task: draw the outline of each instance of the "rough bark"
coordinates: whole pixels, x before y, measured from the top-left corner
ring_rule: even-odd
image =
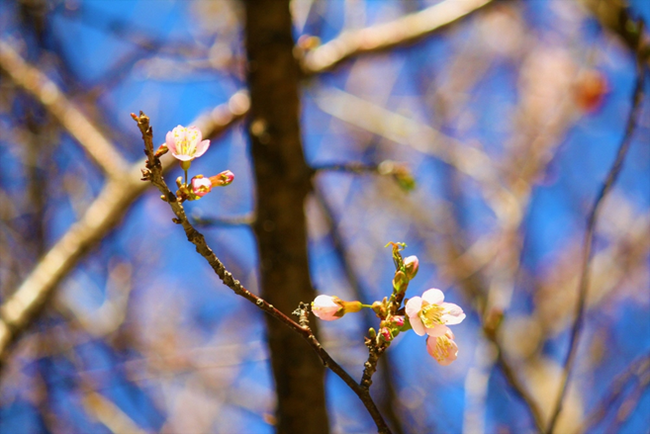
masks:
[[[257,237],[260,259],[261,295],[283,313],[291,314],[301,301],[310,302],[315,296],[309,276],[304,201],[310,187],[310,172],[304,160],[300,135],[299,112],[299,90],[300,68],[293,54],[292,24],[288,0],[250,0],[246,3],[246,45],[248,57],[248,76],[251,102],[249,130],[256,182],[257,218],[254,228]],[[275,379],[278,403],[276,428],[279,433],[324,433],[329,431],[324,389],[324,368],[318,357],[300,337],[271,317],[266,317],[272,368]]]

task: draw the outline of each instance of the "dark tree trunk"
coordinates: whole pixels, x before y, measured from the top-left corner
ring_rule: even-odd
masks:
[[[248,75],[251,103],[249,130],[256,182],[257,218],[254,228],[258,241],[261,269],[261,292],[263,297],[283,312],[290,315],[300,302],[310,302],[315,296],[309,274],[304,206],[305,197],[310,189],[310,172],[304,160],[300,134],[299,113],[299,67],[293,55],[292,21],[287,0],[251,0],[246,2],[246,45],[248,56]],[[272,367],[275,379],[278,402],[277,417],[277,431],[281,433],[325,433],[329,431],[324,389],[324,368],[318,357],[302,338],[272,318],[267,317],[268,336]]]

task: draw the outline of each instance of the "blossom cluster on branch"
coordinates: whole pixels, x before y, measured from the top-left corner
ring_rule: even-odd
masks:
[[[338,319],[349,313],[357,312],[364,308],[372,309],[380,320],[379,331],[371,327],[367,343],[370,348],[380,352],[386,349],[399,333],[412,329],[420,336],[426,335],[427,352],[439,363],[444,366],[457,359],[458,347],[454,340],[454,334],[448,326],[459,324],[466,317],[461,307],[452,303],[444,302],[444,295],[441,290],[434,288],[425,291],[422,295],[408,299],[404,298],[409,283],[416,275],[419,269],[419,261],[416,256],[402,257],[401,252],[407,244],[391,242],[385,246],[392,246],[392,253],[396,271],[392,282],[393,290],[392,295],[370,305],[355,301],[345,301],[336,296],[318,295],[312,303],[312,312],[322,320],[330,321]]]
[[[229,169],[213,176],[205,177],[201,174],[195,176],[188,182],[188,171],[193,160],[203,155],[208,149],[210,145],[210,140],[203,140],[201,131],[194,126],[186,127],[179,125],[166,134],[166,142],[160,146],[155,155],[159,157],[169,151],[178,160],[185,174],[184,181],[182,177],[178,177],[176,181],[178,188],[176,195],[182,200],[197,200],[204,196],[211,191],[213,187],[226,186],[230,184],[234,179],[234,175]]]

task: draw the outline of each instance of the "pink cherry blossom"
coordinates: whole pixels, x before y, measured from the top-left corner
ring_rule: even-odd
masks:
[[[195,195],[202,197],[211,191],[212,187],[212,183],[209,178],[205,178],[201,176],[197,176],[192,178],[191,183],[192,190]]]
[[[190,161],[203,155],[207,150],[210,144],[210,140],[202,140],[202,133],[197,127],[184,127],[179,125],[171,131],[167,133],[165,144],[175,158],[181,161]]]
[[[430,355],[435,358],[438,363],[444,366],[448,365],[452,362],[457,359],[458,347],[454,340],[454,335],[449,328],[445,327],[446,329],[445,333],[441,336],[435,337],[431,336],[427,337],[426,344],[427,342],[427,350]]]
[[[433,288],[424,292],[422,297],[414,297],[409,300],[406,305],[406,310],[411,326],[416,333],[421,336],[427,334],[434,337],[439,337],[444,335],[448,329],[445,325],[454,325],[460,323],[466,317],[462,309],[456,304],[444,302],[444,295],[442,291],[438,289]]]
[[[343,307],[336,302],[340,300],[337,296],[318,295],[312,303],[312,311],[316,316],[322,320],[330,321],[339,319],[343,314]]]

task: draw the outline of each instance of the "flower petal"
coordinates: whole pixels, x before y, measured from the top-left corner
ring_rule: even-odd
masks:
[[[443,324],[438,324],[431,328],[425,328],[426,333],[430,336],[435,337],[437,337],[444,336],[449,328]]]
[[[422,322],[417,315],[414,317],[410,317],[409,320],[412,328],[415,333],[420,336],[424,336],[426,333],[426,329]]]
[[[440,338],[428,337],[426,342],[427,346],[427,350],[430,355],[435,358],[438,363],[443,366],[446,366],[457,359],[458,347],[456,343],[451,339],[446,338],[442,339]]]
[[[180,125],[179,125],[173,129],[172,133],[176,141],[182,141],[186,139],[186,128]]]
[[[326,307],[335,307],[338,309],[339,307],[334,301],[332,297],[327,295],[320,295],[316,297],[314,301],[314,305],[325,308]]]
[[[177,154],[173,152],[172,151],[172,155],[177,159],[181,161],[190,161],[194,158],[193,157],[188,155],[182,154]]]
[[[451,303],[442,303],[441,305],[446,312],[441,316],[441,319],[445,324],[454,325],[461,323],[466,317],[461,307],[455,304]]]
[[[434,288],[431,288],[423,293],[422,298],[430,304],[435,304],[440,305],[444,300],[444,295],[442,291],[438,289]]]
[[[191,131],[191,132],[195,132],[196,136],[195,139],[197,143],[202,141],[202,133],[199,129],[194,126],[192,126],[187,129]]]
[[[417,296],[408,300],[407,304],[406,305],[405,310],[409,318],[418,317],[418,315],[421,309],[422,303],[422,298],[418,296]]]
[[[169,150],[173,153],[176,153],[176,142],[173,134],[170,130],[166,135],[166,145]]]
[[[193,157],[196,158],[201,156],[206,152],[209,147],[210,143],[210,140],[206,140],[199,142],[196,147],[196,150]],[[200,136],[200,131],[199,133],[199,138]]]

